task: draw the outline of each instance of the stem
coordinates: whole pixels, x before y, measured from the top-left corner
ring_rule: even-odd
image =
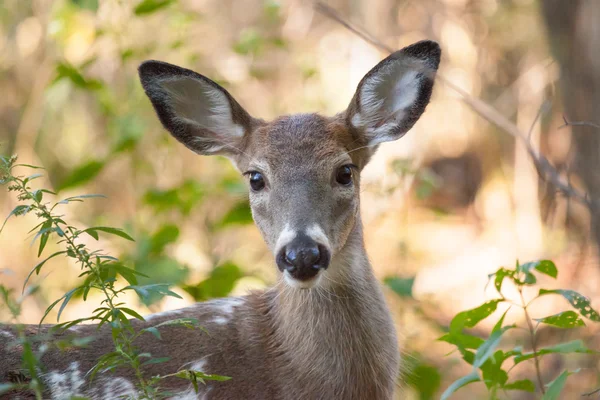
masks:
[[[112,322],[116,322],[121,325],[119,318],[115,316],[113,311],[118,308],[114,304],[113,300],[117,295],[112,282],[107,283],[103,282],[100,271],[90,260],[90,254],[86,251],[80,251],[75,242],[77,235],[72,226],[66,225],[66,229],[62,229],[50,210],[42,202],[37,200],[28,189],[26,183],[18,177],[14,177],[13,180],[19,187],[19,191],[27,196],[33,203],[32,208],[36,209],[41,213],[40,217],[47,221],[51,221],[58,231],[62,231],[67,248],[72,250],[77,261],[85,268],[91,271],[99,283],[96,287],[104,293],[107,303],[108,308],[110,309]],[[151,398],[150,391],[151,387],[143,376],[140,365],[133,342],[137,336],[133,331],[130,335],[126,335],[126,330],[119,333],[113,341],[116,348],[120,345],[126,350],[124,358],[127,360],[134,372],[139,382],[139,387],[142,391],[145,398]],[[41,400],[41,393],[36,389],[36,396]]]
[[[531,321],[527,308],[528,304],[526,304],[523,295],[522,290],[522,286],[518,289],[526,319],[528,326],[531,339],[531,343],[536,372],[538,383],[542,394],[546,394],[545,393],[544,383],[542,379],[539,364],[539,359],[537,351],[537,343],[535,333],[535,329]]]

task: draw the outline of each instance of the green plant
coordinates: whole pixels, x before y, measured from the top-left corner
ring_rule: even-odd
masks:
[[[451,321],[448,332],[439,339],[455,346],[464,360],[473,367],[472,372],[454,382],[442,395],[442,400],[450,398],[458,389],[476,382],[484,382],[491,399],[498,399],[500,394],[513,390],[519,390],[540,393],[543,400],[558,399],[565,385],[568,376],[576,372],[565,370],[550,383],[544,383],[540,369],[540,358],[548,354],[596,353],[587,348],[581,340],[570,341],[543,348],[538,347],[536,334],[539,326],[543,324],[565,329],[572,329],[586,325],[583,318],[600,323],[600,315],[591,307],[589,299],[574,291],[559,289],[554,290],[540,289],[537,295],[527,302],[523,293],[523,288],[536,284],[537,280],[536,274],[542,274],[553,278],[557,277],[558,271],[555,264],[548,260],[523,264],[517,263],[514,269],[501,268],[489,277],[501,297],[487,302],[476,308],[459,313]],[[508,310],[503,313],[486,339],[465,333],[465,329],[472,328],[496,311],[500,303],[505,303],[523,310],[528,327],[520,327],[515,324],[504,324]],[[547,295],[559,295],[565,298],[574,309],[546,317],[531,319],[529,309],[532,302]],[[531,351],[525,351],[519,346],[505,351],[498,349],[505,332],[519,328],[524,329],[528,334],[531,345]],[[533,361],[536,373],[536,383],[528,379],[509,380],[509,374],[513,367],[525,361]],[[516,286],[519,297],[516,301],[505,297],[502,290],[504,281],[510,281]],[[509,359],[513,365],[507,369],[502,367]]]
[[[127,291],[133,291],[145,302],[155,295],[180,297],[163,284],[138,285],[138,276],[144,276],[140,272],[128,267],[117,259],[101,251],[90,249],[78,239],[84,234],[98,240],[100,234],[110,234],[132,241],[131,237],[121,229],[105,226],[97,226],[84,229],[79,229],[65,221],[64,217],[56,212],[59,206],[101,196],[97,195],[73,196],[54,203],[46,201],[46,196],[55,196],[54,192],[44,189],[32,189],[31,182],[42,175],[36,174],[25,177],[13,173],[15,169],[21,167],[35,169],[40,167],[16,163],[17,157],[0,157],[0,184],[7,185],[9,192],[15,192],[20,203],[10,213],[0,228],[1,233],[9,218],[33,213],[42,221],[29,232],[35,232],[33,243],[39,239],[37,253],[38,257],[42,255],[50,238],[57,238],[57,243],[64,248],[52,254],[41,261],[31,270],[24,284],[24,293],[30,279],[34,274],[38,275],[47,261],[59,256],[73,259],[82,268],[79,277],[84,278],[83,283],[66,293],[47,308],[40,324],[52,310],[60,304],[57,316],[57,323],[66,305],[76,295],[81,295],[85,301],[92,290],[101,292],[104,298],[99,307],[93,311],[93,315],[56,325],[52,331],[63,330],[83,322],[97,322],[98,329],[108,322],[111,329],[114,349],[101,357],[90,372],[90,380],[96,373],[109,371],[125,366],[133,370],[137,379],[137,385],[141,398],[159,398],[158,382],[165,377],[177,377],[190,380],[196,389],[198,381],[229,379],[225,377],[190,370],[181,370],[174,373],[149,378],[143,375],[141,368],[144,364],[165,362],[167,357],[157,358],[148,353],[140,353],[134,343],[141,335],[149,333],[160,339],[159,327],[170,325],[179,325],[193,329],[198,328],[197,321],[189,318],[177,319],[136,331],[127,316],[143,320],[142,316],[118,299]],[[37,398],[41,398],[42,384],[37,374],[40,356],[33,353],[30,339],[24,336],[22,326],[18,324],[17,328],[23,349],[23,361],[25,369],[29,372],[29,388],[35,391]],[[20,314],[20,301],[12,300],[10,291],[2,287],[2,297],[15,322]],[[0,393],[14,389],[22,384],[3,384],[0,388]],[[116,285],[118,275],[126,280],[129,284],[121,288]],[[34,289],[26,289],[29,294]],[[43,345],[41,352],[48,347]]]

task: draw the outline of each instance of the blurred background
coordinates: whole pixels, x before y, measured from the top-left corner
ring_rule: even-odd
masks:
[[[393,50],[423,39],[438,40],[444,52],[439,73],[452,85],[438,81],[427,112],[403,140],[383,145],[363,174],[362,211],[368,250],[377,275],[387,284],[386,291],[412,372],[402,395],[404,399],[435,399],[454,380],[470,370],[448,343],[436,341],[455,313],[494,298],[493,288],[486,288],[487,276],[499,267],[544,258],[554,259],[559,269],[558,281],[539,280],[544,287],[574,289],[591,297],[596,309],[600,306],[599,224],[600,174],[600,2],[593,0],[339,0],[326,3],[349,21],[361,26]],[[97,192],[108,197],[62,207],[67,221],[81,228],[96,225],[123,227],[136,238],[136,243],[88,238],[91,248],[103,248],[150,277],[142,283],[170,283],[184,299],[165,298],[137,307],[146,313],[182,307],[193,302],[268,286],[276,278],[273,260],[251,219],[244,181],[225,158],[198,157],[170,138],[160,125],[138,81],[136,68],[143,59],[159,59],[198,71],[225,86],[252,115],[267,119],[283,114],[302,112],[338,113],[346,108],[361,77],[387,54],[314,9],[313,3],[299,0],[0,0],[0,153],[18,154],[20,162],[46,167],[45,177],[37,184],[59,192],[59,197]],[[0,238],[0,281],[19,291],[27,274],[38,261],[27,232],[36,224],[34,215],[10,220]],[[48,263],[36,281],[42,288],[25,302],[22,322],[37,323],[48,304],[78,283],[78,266],[58,258]],[[573,400],[599,385],[598,356],[546,357],[541,365],[547,382],[564,366],[583,369],[568,381]],[[574,337],[583,338],[590,348],[600,349],[597,325],[576,330],[540,329],[541,346]],[[539,177],[531,153],[550,166],[551,176],[588,195],[583,202],[558,191],[556,186]],[[464,97],[482,101],[524,135],[525,142],[482,117]],[[61,317],[65,320],[85,316],[97,306],[97,300],[71,302]],[[566,309],[564,299],[547,299],[531,309],[533,319]],[[0,191],[0,214],[7,215],[17,204],[13,195]],[[483,388],[473,384],[456,398],[484,398]],[[533,366],[523,363],[511,373],[520,379],[534,376]],[[509,345],[530,346],[522,331],[508,336]],[[490,333],[494,320],[477,327],[482,336]],[[524,317],[515,311],[508,317],[521,324]],[[530,398],[515,391],[511,398]]]

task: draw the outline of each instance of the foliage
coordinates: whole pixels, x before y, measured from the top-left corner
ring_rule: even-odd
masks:
[[[586,325],[583,318],[598,322],[598,313],[591,307],[589,299],[571,290],[551,290],[541,289],[534,298],[526,302],[523,293],[524,287],[534,285],[537,281],[537,274],[542,274],[553,278],[557,278],[558,270],[550,259],[522,264],[517,263],[514,269],[501,268],[489,276],[500,297],[473,309],[461,312],[455,316],[450,323],[448,332],[439,339],[456,347],[465,362],[472,366],[472,372],[457,380],[445,390],[441,398],[448,399],[458,390],[476,382],[484,383],[491,399],[498,399],[501,393],[517,390],[540,393],[542,399],[559,399],[568,376],[576,372],[565,370],[554,380],[547,384],[542,380],[539,363],[542,356],[550,354],[596,353],[586,347],[581,340],[559,343],[555,345],[541,348],[538,347],[536,334],[539,326],[548,325],[564,329],[572,329]],[[504,350],[498,348],[506,332],[520,328],[515,324],[505,324],[505,318],[510,307],[518,307],[523,310],[527,324],[527,330],[531,343],[531,351],[525,351],[520,347]],[[529,307],[533,301],[550,294],[562,295],[576,309],[545,317],[533,319],[529,316]],[[473,328],[496,311],[500,304],[508,304],[509,308],[500,317],[487,338],[481,338],[465,332],[465,328]],[[535,383],[528,379],[510,380],[509,372],[517,365],[530,359],[534,362],[537,378]],[[518,302],[506,297],[501,289],[507,280],[516,286],[519,296]],[[503,367],[508,361],[512,362],[510,368]]]
[[[29,280],[34,274],[39,275],[46,262],[55,257],[60,256],[72,259],[81,267],[80,277],[84,277],[83,283],[66,293],[47,308],[40,324],[53,309],[58,306],[57,322],[68,303],[76,295],[82,295],[85,301],[92,290],[103,294],[104,298],[91,316],[60,323],[53,328],[54,332],[64,330],[82,322],[97,322],[98,329],[105,324],[110,324],[114,348],[100,358],[90,372],[90,380],[99,372],[106,372],[122,366],[132,368],[137,379],[137,387],[142,398],[159,398],[158,382],[165,377],[174,376],[190,380],[197,391],[199,380],[202,384],[207,380],[225,380],[229,378],[189,370],[148,378],[142,374],[141,365],[165,362],[169,357],[154,357],[148,353],[141,353],[134,343],[142,334],[148,332],[160,339],[159,327],[167,325],[179,325],[193,329],[198,328],[198,322],[192,319],[178,319],[136,331],[128,317],[145,320],[140,314],[118,300],[126,291],[133,291],[145,302],[149,302],[154,295],[180,297],[165,284],[138,285],[138,278],[145,275],[100,250],[91,250],[79,239],[86,234],[97,241],[101,234],[113,235],[130,241],[134,239],[121,229],[105,226],[96,226],[84,229],[79,229],[65,221],[64,217],[56,211],[59,206],[101,196],[95,195],[72,196],[53,203],[46,199],[57,194],[47,189],[32,189],[31,182],[42,174],[34,174],[26,177],[14,174],[16,168],[40,169],[34,166],[16,163],[16,157],[0,157],[0,184],[7,185],[8,191],[15,192],[20,203],[12,210],[2,226],[1,233],[9,218],[34,213],[41,221],[29,233],[35,232],[33,242],[38,241],[37,253],[38,257],[42,255],[50,239],[55,239],[64,248],[46,257],[31,270],[24,284],[24,293],[30,294],[36,286],[27,286]],[[22,325],[18,325],[19,339],[23,349],[22,355],[24,368],[29,374],[27,387],[35,392],[37,398],[42,398],[42,382],[37,375],[41,355],[47,347],[42,345],[36,355],[30,341],[43,338],[26,338]],[[161,247],[178,236],[170,226],[153,237],[151,248]],[[0,286],[3,301],[16,321],[20,312],[20,301],[12,300],[10,291]],[[17,388],[26,384],[3,384],[0,388],[3,392]],[[115,284],[119,275],[130,284],[119,289]]]

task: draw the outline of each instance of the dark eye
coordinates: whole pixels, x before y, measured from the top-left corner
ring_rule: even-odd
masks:
[[[346,165],[339,168],[336,174],[336,181],[340,184],[346,186],[350,185],[352,183],[352,179],[353,175],[351,166]]]
[[[253,171],[249,173],[250,177],[250,185],[253,191],[261,191],[265,186],[265,182],[263,176],[260,172],[254,171]]]

